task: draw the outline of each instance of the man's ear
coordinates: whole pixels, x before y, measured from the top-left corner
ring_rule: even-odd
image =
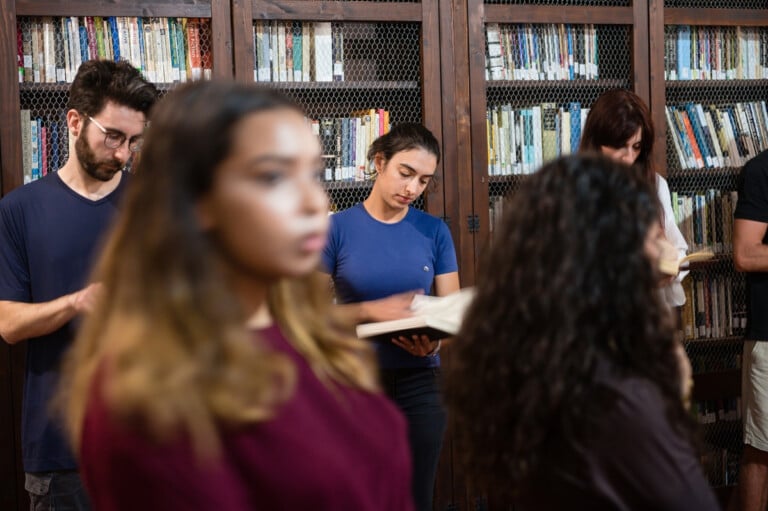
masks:
[[[66,112],[66,119],[68,130],[71,135],[75,137],[79,136],[84,126],[84,121],[83,119],[77,110],[71,109]]]

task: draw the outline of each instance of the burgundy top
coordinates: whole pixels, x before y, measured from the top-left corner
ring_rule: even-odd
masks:
[[[85,417],[81,450],[81,471],[95,510],[255,510],[409,511],[413,509],[410,487],[411,469],[405,420],[384,396],[339,386],[333,392],[317,378],[307,363],[291,346],[276,326],[259,332],[269,345],[290,357],[297,370],[297,386],[291,399],[280,408],[272,420],[222,434],[224,448],[220,459],[205,463],[196,461],[188,442],[180,440],[165,444],[157,444],[112,419],[103,401],[94,392]]]

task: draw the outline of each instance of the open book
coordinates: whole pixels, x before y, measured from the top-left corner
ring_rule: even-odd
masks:
[[[678,259],[660,259],[659,264],[659,268],[662,273],[669,275],[677,275],[681,268],[685,269],[690,262],[695,262],[708,260],[714,257],[714,253],[709,250],[702,250],[704,251],[699,251],[689,254],[682,258]]]
[[[387,342],[397,336],[426,335],[433,340],[449,337],[458,333],[465,312],[474,295],[474,288],[469,287],[442,297],[438,297],[423,295],[416,295],[411,305],[413,316],[400,319],[378,322],[357,325],[356,331],[358,338],[370,338],[374,340]]]

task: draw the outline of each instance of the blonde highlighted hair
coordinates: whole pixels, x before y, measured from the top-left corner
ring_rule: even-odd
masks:
[[[215,454],[218,449],[218,427],[223,424],[239,425],[267,420],[291,394],[295,383],[295,370],[287,356],[267,349],[246,326],[246,319],[222,265],[217,245],[200,230],[195,211],[196,203],[210,188],[214,171],[229,153],[233,130],[245,116],[267,110],[299,108],[279,93],[233,83],[199,82],[178,88],[157,104],[139,164],[128,189],[124,210],[107,243],[92,278],[104,286],[94,311],[86,319],[65,361],[56,407],[62,414],[71,440],[78,450],[89,402],[96,391],[114,416],[139,426],[143,433],[161,441],[181,433],[189,436],[198,454]],[[371,350],[351,335],[352,327],[332,308],[326,283],[312,274],[302,278],[278,281],[268,290],[269,309],[286,338],[327,385],[343,385],[372,392],[379,391]]]

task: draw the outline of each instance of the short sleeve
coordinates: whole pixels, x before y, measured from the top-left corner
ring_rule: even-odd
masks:
[[[435,268],[435,275],[439,275],[458,271],[457,259],[454,244],[450,232],[446,224],[440,220],[436,240],[436,258],[434,266]]]
[[[0,200],[0,300],[6,300],[22,302],[31,302],[30,280],[26,250],[26,245],[23,234],[24,230],[23,216],[16,204]]]
[[[768,153],[765,152],[751,160],[743,167],[738,184],[738,200],[734,214],[735,218],[760,222],[768,223]]]
[[[327,240],[321,256],[321,261],[320,270],[331,275],[335,274],[337,256],[338,252],[338,232],[339,234],[338,224],[332,215]]]

